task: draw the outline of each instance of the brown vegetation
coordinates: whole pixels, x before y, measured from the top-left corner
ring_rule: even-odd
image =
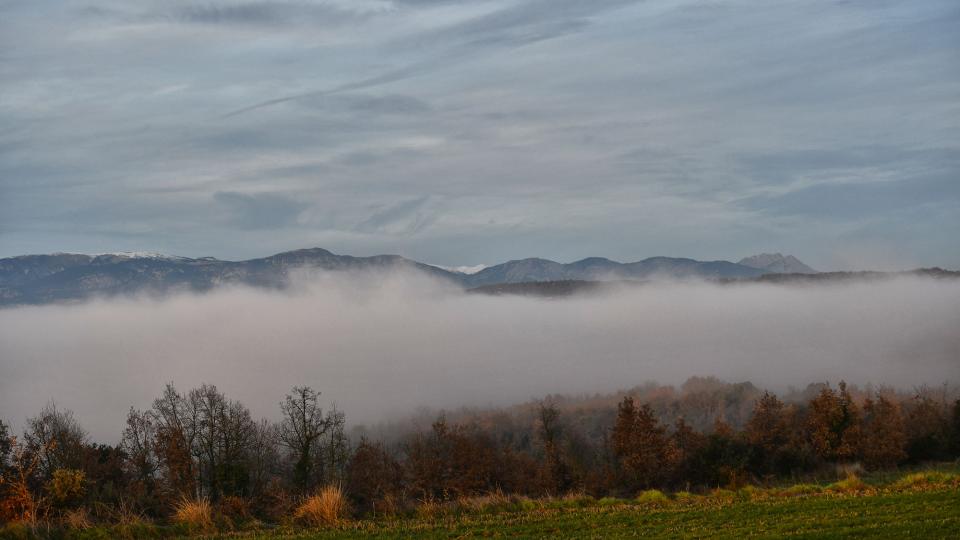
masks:
[[[112,521],[138,526],[147,520],[180,524],[190,530],[209,531],[261,522],[330,526],[363,515],[387,516],[409,512],[444,513],[453,507],[475,511],[559,501],[569,505],[596,497],[618,497],[658,505],[667,499],[660,490],[713,493],[715,497],[754,496],[745,485],[768,485],[783,477],[830,475],[838,482],[810,490],[856,494],[869,489],[854,473],[928,461],[956,459],[960,453],[960,401],[947,390],[919,389],[911,396],[888,389],[860,390],[841,382],[836,389],[822,383],[779,397],[747,383],[729,384],[710,378],[693,378],[678,389],[651,385],[610,396],[559,397],[495,411],[461,411],[439,416],[426,430],[410,429],[375,440],[359,434],[353,445],[345,433],[343,412],[320,409],[318,392],[298,386],[281,402],[281,422],[254,421],[244,405],[228,399],[210,384],[182,394],[170,384],[147,411],[130,410],[120,445],[93,444],[71,412],[51,404],[26,422],[23,437],[14,437],[0,421],[0,521],[32,523],[44,520],[77,530]],[[918,477],[903,481],[904,488],[944,483],[942,478]],[[802,486],[783,495],[806,494]]]

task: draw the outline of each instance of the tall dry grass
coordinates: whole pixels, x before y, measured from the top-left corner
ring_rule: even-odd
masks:
[[[62,517],[62,522],[67,528],[75,530],[84,530],[92,527],[92,523],[88,511],[82,507],[81,508],[65,511]]]
[[[214,526],[213,514],[212,507],[209,501],[205,499],[195,499],[195,500],[184,498],[179,501],[175,506],[174,519],[175,522],[186,525],[192,529],[201,530],[212,530]]]
[[[315,527],[335,525],[346,518],[349,510],[345,495],[339,486],[325,486],[315,494],[303,500],[294,513],[295,519],[303,524]]]

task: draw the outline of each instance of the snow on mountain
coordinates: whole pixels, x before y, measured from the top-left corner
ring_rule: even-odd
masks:
[[[120,251],[116,252],[96,253],[90,255],[95,257],[100,256],[110,256],[135,259],[142,258],[148,259],[171,260],[190,260],[190,258],[179,256],[163,254],[158,252],[144,251]]]
[[[439,268],[452,272],[469,275],[475,274],[483,270],[489,266],[481,264],[480,265],[470,266],[453,266],[431,265]]]

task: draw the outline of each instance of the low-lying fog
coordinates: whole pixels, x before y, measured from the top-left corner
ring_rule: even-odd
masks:
[[[0,310],[0,416],[19,428],[50,399],[74,412],[94,437],[107,443],[118,440],[128,407],[146,408],[169,380],[185,391],[203,382],[214,382],[228,397],[245,402],[256,416],[276,417],[279,401],[292,385],[309,385],[323,392],[324,402],[337,401],[351,423],[374,422],[410,413],[422,405],[432,408],[514,403],[549,393],[610,391],[652,380],[677,384],[692,375],[715,375],[728,380],[747,380],[776,389],[823,380],[910,386],[960,380],[960,282],[912,278],[842,285],[794,286],[758,285],[723,286],[701,283],[663,283],[622,289],[600,295],[553,299],[463,294],[415,274],[350,277],[328,275],[302,279],[294,289],[283,293],[243,288],[160,299],[114,299],[69,306],[24,307]]]

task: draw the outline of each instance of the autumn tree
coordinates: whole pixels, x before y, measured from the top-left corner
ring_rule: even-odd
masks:
[[[646,404],[637,409],[633,398],[628,396],[618,405],[618,412],[611,439],[613,449],[623,472],[623,485],[628,489],[634,490],[660,484],[667,478],[677,459],[677,453],[673,442],[667,435],[666,430],[658,421],[651,407]]]
[[[171,496],[197,497],[197,480],[191,451],[196,437],[197,415],[195,410],[191,409],[185,397],[179,393],[172,384],[167,384],[161,396],[154,400],[150,415],[153,426],[153,440],[155,457],[162,476],[164,487]]]
[[[876,400],[868,397],[863,406],[863,442],[861,449],[864,465],[871,469],[880,469],[894,467],[906,458],[907,435],[899,405],[877,391]]]
[[[808,439],[818,457],[830,461],[847,461],[855,459],[859,455],[860,436],[860,417],[859,410],[849,393],[845,382],[841,381],[837,393],[826,385],[809,404],[806,424]]]
[[[564,454],[562,443],[562,429],[559,410],[554,403],[545,401],[540,403],[538,409],[538,420],[539,434],[543,452],[543,462],[540,473],[541,484],[548,493],[558,494],[568,491],[574,484],[573,474]]]
[[[751,459],[751,447],[744,437],[734,431],[732,427],[721,418],[717,416],[711,431],[705,438],[705,442],[691,459],[693,472],[692,477],[707,485],[720,485],[738,489],[746,480]]]
[[[701,452],[707,441],[705,436],[693,429],[691,425],[686,422],[685,418],[681,416],[675,421],[673,432],[670,437],[676,452],[674,472],[674,483],[678,485],[685,484],[688,491],[691,478],[693,477],[695,457]]]
[[[936,399],[923,389],[914,396],[908,407],[906,427],[907,437],[907,450],[910,460],[916,462],[934,460],[944,460],[950,458],[950,422],[945,401]]]
[[[906,458],[906,431],[899,405],[878,392],[875,400],[868,397],[863,406],[863,443],[861,447],[861,452],[865,466],[871,469],[877,469],[893,467]]]
[[[951,455],[955,458],[960,457],[960,398],[954,401],[952,408],[951,423],[952,438],[951,451]]]
[[[124,454],[124,465],[131,479],[132,492],[136,499],[142,500],[153,495],[156,491],[157,474],[160,467],[156,454],[156,428],[152,414],[137,410],[131,407],[127,416],[126,426],[123,432],[120,446]]]
[[[442,415],[433,422],[429,433],[415,433],[405,445],[406,458],[405,463],[406,475],[410,486],[420,499],[445,498],[452,473],[450,454],[451,452],[446,419]]]
[[[387,510],[393,498],[398,497],[402,486],[403,475],[401,466],[385,448],[382,443],[373,443],[363,437],[353,453],[346,470],[346,491],[352,502],[361,513],[372,512],[376,513],[378,508]]]
[[[12,451],[13,442],[9,432],[8,426],[0,419],[0,475],[4,471],[7,465],[9,457]]]
[[[38,456],[38,470],[44,481],[49,481],[56,469],[81,469],[83,462],[84,449],[87,442],[87,434],[73,415],[72,411],[58,408],[55,403],[51,402],[43,408],[38,415],[27,420],[24,439],[28,451]]]
[[[775,395],[769,392],[765,392],[756,402],[753,413],[745,428],[745,436],[747,441],[756,451],[755,456],[757,463],[757,468],[764,473],[771,474],[779,472],[787,472],[792,463],[791,434],[788,411],[784,403]]]
[[[8,437],[9,447],[6,467],[0,469],[0,523],[7,521],[33,521],[39,517],[40,507],[40,500],[33,487],[36,483],[41,459],[41,453],[35,450],[30,450],[27,445],[18,441],[16,437]],[[52,442],[47,444],[52,447]]]

